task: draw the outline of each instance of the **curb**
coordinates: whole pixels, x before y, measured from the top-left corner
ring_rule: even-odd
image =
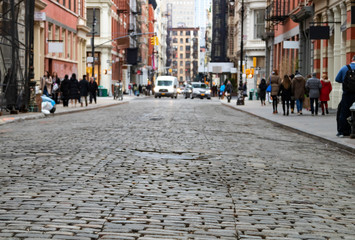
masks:
[[[128,101],[124,101],[120,102],[114,103],[106,105],[105,105],[89,108],[83,108],[75,109],[71,111],[67,111],[55,113],[54,112],[54,116],[59,115],[63,115],[71,113],[76,113],[81,112],[94,110],[104,108],[110,107],[123,104],[127,104],[130,102]]]
[[[335,146],[352,154],[355,154],[355,148],[353,148],[341,143],[339,143],[330,139],[326,138],[307,132],[304,131],[300,129],[285,125],[281,123],[276,122],[264,117],[254,114],[244,110],[233,107],[232,105],[221,102],[224,106],[234,109],[234,110],[242,112],[258,118],[264,120],[287,130],[307,136],[317,140],[319,140],[325,143],[330,143]]]

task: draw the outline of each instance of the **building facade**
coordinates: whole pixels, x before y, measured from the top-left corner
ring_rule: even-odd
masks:
[[[331,96],[330,106],[335,109],[340,101],[342,92],[341,85],[334,81],[336,75],[342,66],[350,62],[355,52],[355,47],[353,33],[354,30],[352,26],[354,17],[354,12],[352,8],[355,4],[349,0],[335,1],[337,0],[326,1],[316,0],[312,1],[304,0],[280,1],[282,0],[269,0],[267,3],[266,17],[267,23],[266,27],[267,31],[264,35],[264,39],[266,43],[267,70],[278,69],[281,74],[289,74],[293,73],[297,70],[304,76],[313,72],[316,72],[319,78],[323,73],[327,74],[333,85],[333,89]],[[318,27],[328,27],[328,31],[323,36],[319,35]]]
[[[173,53],[171,57],[172,65],[171,67],[172,71],[172,75],[177,77],[181,85],[185,82],[190,82],[194,80],[198,73],[199,47],[198,39],[199,29],[197,28],[171,28],[172,38],[172,43]]]
[[[71,75],[73,72],[80,78],[86,73],[85,69],[86,35],[89,30],[86,26],[86,20],[85,1],[65,1],[44,0],[35,2],[35,16],[39,16],[35,18],[34,37],[34,67],[35,79],[38,81],[45,71],[49,71],[50,73],[57,72],[59,77],[63,78],[65,74]]]

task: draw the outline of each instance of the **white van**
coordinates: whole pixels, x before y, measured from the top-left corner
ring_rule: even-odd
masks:
[[[154,93],[155,98],[159,97],[160,99],[162,96],[165,97],[177,98],[178,93],[177,92],[178,82],[176,77],[172,76],[159,76],[157,79],[156,78],[154,90],[155,94]]]

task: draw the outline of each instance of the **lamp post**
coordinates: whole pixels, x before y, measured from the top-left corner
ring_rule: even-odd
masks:
[[[92,33],[92,37],[91,41],[92,49],[92,56],[93,60],[92,67],[92,77],[95,79],[95,50],[94,40],[95,36],[95,28],[96,22],[95,11],[95,7],[93,10],[93,16]]]
[[[244,45],[243,41],[243,37],[244,31],[243,33],[244,13],[244,0],[242,0],[241,11],[241,37],[240,54],[240,71],[239,88],[239,92],[240,96],[238,98],[237,105],[244,105],[243,88],[243,63],[243,45]]]

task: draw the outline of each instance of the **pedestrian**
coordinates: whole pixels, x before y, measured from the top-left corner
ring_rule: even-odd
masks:
[[[309,93],[310,102],[310,106],[312,117],[315,113],[315,115],[318,115],[318,102],[320,94],[320,91],[322,87],[322,85],[320,81],[321,80],[317,78],[317,74],[315,73],[313,73],[311,78],[308,79],[306,83],[306,89],[307,89]]]
[[[219,99],[222,99],[223,101],[224,97],[225,85],[223,81],[221,87],[220,85],[219,94]]]
[[[306,87],[305,93],[305,97],[303,103],[303,108],[309,111],[311,110],[310,107],[309,89],[307,88]],[[306,83],[308,79],[312,78],[312,75],[310,74],[308,74],[305,79]]]
[[[352,59],[352,62],[348,65],[343,66],[338,73],[335,79],[335,81],[342,84],[343,91],[342,96],[340,107],[339,124],[339,130],[337,134],[338,137],[349,136],[351,132],[351,127],[347,119],[347,118],[351,116],[351,112],[350,109],[351,105],[355,102],[355,70],[354,72],[355,66],[355,54]]]
[[[277,108],[278,102],[278,96],[279,90],[281,83],[281,79],[278,74],[278,72],[275,68],[269,78],[268,84],[271,85],[271,96],[273,100],[273,114],[277,114],[278,112]]]
[[[79,100],[80,103],[80,98],[79,83],[76,77],[76,75],[77,74],[73,73],[70,79],[70,86],[69,91],[70,97],[69,95],[71,106],[72,107],[76,107],[76,105]]]
[[[322,113],[322,115],[326,115],[325,114],[324,110],[326,110],[326,114],[329,114],[328,107],[328,101],[330,100],[329,96],[331,91],[332,91],[332,85],[326,74],[323,74],[321,79],[322,89],[321,87],[320,98]]]
[[[143,93],[142,90],[142,86],[143,85],[139,84],[138,89],[138,96]]]
[[[268,85],[266,91],[266,100],[270,103],[272,103],[271,94],[271,85],[270,84],[266,84]]]
[[[52,93],[53,99],[57,105],[58,103],[59,105],[59,101],[58,98],[60,94],[60,88],[61,80],[58,76],[56,72],[53,72],[52,75]]]
[[[284,75],[284,77],[279,90],[279,94],[281,97],[283,111],[283,115],[289,115],[289,109],[291,98],[292,92],[291,85],[291,81],[288,75]],[[287,106],[287,112],[285,108],[285,107]]]
[[[261,103],[261,106],[266,105],[265,101],[266,93],[267,86],[266,81],[264,78],[262,78],[260,83],[258,87],[259,89],[259,95]]]
[[[136,97],[138,94],[138,90],[137,85],[135,82],[133,85],[133,92]]]
[[[70,81],[68,75],[65,75],[65,76],[60,86],[61,96],[63,103],[63,107],[68,107],[69,100],[70,96]]]
[[[79,82],[80,98],[81,107],[83,107],[83,103],[85,102],[85,105],[87,108],[88,104],[87,98],[89,90],[89,83],[86,79],[86,75],[83,75],[83,79]]]
[[[293,91],[291,91],[291,98],[290,102],[291,114],[294,114],[295,103],[295,99],[293,95]],[[293,80],[295,75],[293,74],[292,73],[289,77],[291,82],[291,84]]]
[[[246,80],[242,86],[243,98],[243,103],[244,101],[245,97],[249,96],[247,94],[247,82]]]
[[[52,91],[52,78],[47,70],[41,79],[40,80],[40,89],[42,92],[42,93],[48,97],[51,95]]]
[[[129,92],[130,97],[132,94],[132,85],[130,82],[128,86]]]
[[[89,88],[89,93],[90,95],[89,100],[90,104],[92,104],[92,100],[94,100],[95,104],[97,103],[97,97],[96,99],[98,88],[98,86],[96,82],[93,77],[90,77]]]
[[[296,102],[297,110],[298,115],[302,115],[303,102],[305,98],[305,79],[297,70],[296,73],[291,85],[292,92]]]

